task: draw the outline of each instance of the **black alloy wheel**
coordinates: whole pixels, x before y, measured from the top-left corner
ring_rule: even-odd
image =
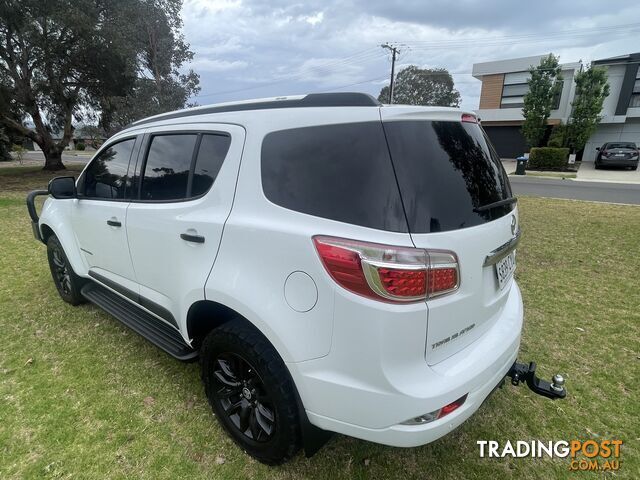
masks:
[[[64,301],[73,305],[77,305],[84,302],[84,298],[80,291],[86,281],[80,277],[75,273],[59,240],[55,235],[51,235],[47,240],[47,255],[51,273],[54,283],[60,296]]]
[[[301,447],[301,427],[296,388],[287,367],[278,353],[265,336],[246,320],[239,317],[228,321],[207,334],[200,348],[200,361],[205,392],[219,423],[242,449],[261,462],[270,465],[282,464],[292,458]]]
[[[249,362],[239,355],[232,353],[222,353],[215,359],[214,372],[214,379],[217,389],[216,394],[225,413],[238,431],[251,440],[258,442],[266,442],[273,436],[277,428],[275,412],[272,401],[266,391],[263,381]]]

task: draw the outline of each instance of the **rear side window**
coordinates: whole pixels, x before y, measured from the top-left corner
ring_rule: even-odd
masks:
[[[84,185],[84,196],[89,198],[110,199],[124,199],[126,186],[127,171],[132,151],[136,140],[132,138],[114,144],[102,151],[90,164],[84,173],[82,181]]]
[[[511,197],[511,189],[501,163],[483,131],[477,124],[448,121],[397,121],[383,123],[407,216],[410,233],[424,233],[446,231],[475,226],[503,216],[513,209],[513,204],[479,212],[473,209]]]
[[[189,175],[193,154],[198,136],[197,134],[178,134],[174,135],[163,135],[153,136],[148,151],[141,188],[140,200],[177,200],[186,198]]]
[[[407,232],[407,226],[389,154],[380,121],[348,124],[309,127],[273,132],[265,137],[262,146],[261,165],[262,185],[265,196],[273,203],[292,210],[337,221],[388,231]]]
[[[156,135],[151,138],[149,147],[140,190],[140,199],[148,201],[176,201],[189,199],[205,194],[214,183],[230,147],[231,139],[229,135],[222,134],[206,134],[168,134]]]

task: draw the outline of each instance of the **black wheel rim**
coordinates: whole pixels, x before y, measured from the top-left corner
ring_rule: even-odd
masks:
[[[71,294],[71,278],[68,265],[60,248],[54,248],[52,252],[52,266],[55,279],[61,291],[66,294]]]
[[[246,437],[257,442],[265,442],[272,438],[276,429],[275,411],[272,400],[266,392],[263,382],[253,367],[239,355],[231,353],[222,353],[214,361],[214,373],[215,395],[231,424]]]

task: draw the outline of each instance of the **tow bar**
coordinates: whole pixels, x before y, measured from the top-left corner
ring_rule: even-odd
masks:
[[[525,382],[531,391],[539,395],[552,399],[562,399],[566,397],[565,381],[562,375],[556,373],[552,378],[552,384],[536,376],[536,364],[534,361],[527,364],[515,362],[510,369],[506,376],[511,378],[511,385],[518,386],[520,382]]]

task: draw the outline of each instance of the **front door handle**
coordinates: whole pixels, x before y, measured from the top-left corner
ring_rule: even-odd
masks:
[[[195,243],[204,243],[205,241],[205,237],[197,234],[182,233],[181,235],[180,233],[180,238],[186,241],[192,242]]]
[[[107,220],[107,224],[110,226],[117,227],[121,227],[122,225],[120,221],[119,221],[114,217],[110,218],[112,219]]]

